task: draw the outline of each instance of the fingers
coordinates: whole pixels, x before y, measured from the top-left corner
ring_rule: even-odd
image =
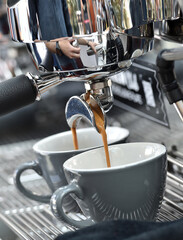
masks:
[[[75,53],[80,53],[80,50],[82,50],[78,47],[73,47],[71,44],[71,51]]]
[[[90,46],[94,52],[95,53],[97,53],[96,48],[95,48],[97,44],[93,43],[95,44],[91,43],[93,44],[90,44]]]
[[[73,58],[80,58],[80,48],[73,47],[72,45],[68,46],[67,47],[69,48],[65,49],[65,55],[72,59]]]
[[[62,51],[64,55],[71,59],[76,58],[80,58],[80,48],[74,47],[73,48],[72,43],[75,40],[71,39],[68,39],[70,40],[66,40],[60,41],[60,46]]]
[[[70,53],[72,54],[68,57],[72,59],[75,58],[80,58],[80,54],[72,53]]]
[[[71,45],[69,47],[69,52],[68,50],[69,54],[69,57],[72,58],[80,58],[80,48],[74,47]]]
[[[96,48],[93,46],[91,46],[91,47],[95,54],[96,52],[97,54]]]

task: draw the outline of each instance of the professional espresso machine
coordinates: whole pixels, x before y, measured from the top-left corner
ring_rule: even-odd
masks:
[[[28,51],[29,51],[36,67],[40,71],[40,75],[35,75],[28,73],[6,82],[1,87],[2,96],[1,105],[1,115],[40,99],[42,94],[51,88],[67,81],[72,82],[83,82],[86,92],[90,92],[95,102],[99,104],[104,114],[110,110],[113,104],[113,98],[111,76],[119,72],[124,71],[130,67],[134,59],[139,57],[152,50],[154,39],[154,23],[160,22],[160,30],[159,35],[162,39],[166,39],[182,43],[182,13],[181,9],[182,5],[181,1],[117,1],[74,1],[62,4],[56,2],[50,6],[45,1],[37,3],[33,1],[7,1],[7,2],[8,9],[7,10],[11,36],[14,41],[26,43]],[[94,119],[90,110],[86,104],[84,99],[85,93],[81,96],[71,98],[67,106],[66,113],[66,117],[70,126],[76,118],[80,119],[80,115],[90,121],[95,126]],[[172,72],[166,72],[168,77],[170,73],[173,78],[173,61],[181,58],[182,49],[164,51],[158,58],[160,82],[163,84],[164,72],[165,67],[170,68],[170,63]],[[181,116],[181,101],[182,95],[181,91],[177,85],[173,83],[176,79],[172,79],[170,83],[166,79],[163,87],[169,98],[173,95],[179,96],[174,99],[169,99],[171,103],[175,103],[176,108]],[[84,114],[85,107],[89,112],[90,118]],[[80,111],[73,113],[72,105]],[[67,48],[69,44],[76,49],[71,49]],[[80,48],[80,53],[77,57],[77,48]],[[167,66],[163,66],[164,62],[167,62]],[[172,93],[170,89],[174,89]]]
[[[181,119],[183,118],[183,108],[182,104],[183,94],[175,72],[175,61],[183,60],[183,49],[181,45],[183,41],[183,5],[182,0],[84,0],[61,1],[57,0],[52,1],[46,0],[39,1],[29,0],[7,0],[7,13],[11,38],[16,42],[24,43],[39,74],[27,73],[0,83],[0,114],[3,115],[40,100],[43,94],[58,86],[69,82],[71,88],[73,83],[83,84],[86,91],[79,96],[72,96],[66,104],[65,115],[69,128],[79,124],[81,119],[88,121],[97,131],[94,115],[86,101],[86,94],[90,92],[93,102],[99,106],[104,116],[105,122],[120,119],[119,114],[112,108],[114,100],[112,87],[114,76],[130,70],[134,62],[146,55],[151,57],[151,52],[154,48],[159,50],[155,61],[157,78],[161,87],[167,97],[166,102],[174,105]],[[63,233],[69,229],[52,216],[48,207],[37,203],[26,205],[23,197],[21,200],[25,208],[18,204],[7,210],[8,205],[3,207],[6,211],[1,211],[1,219],[23,239],[53,239],[58,233]],[[177,203],[182,202],[182,194],[180,189],[183,185],[183,181],[180,176],[183,170],[183,165],[180,159],[183,155],[173,146],[168,156],[169,163],[168,182],[164,203],[160,214],[159,221],[179,219],[183,215],[182,205]],[[133,115],[124,114],[124,124],[127,128],[133,119],[134,130],[143,124],[142,131],[144,131],[145,124]],[[162,41],[176,43],[176,47],[165,49],[159,48]],[[154,135],[153,141],[158,141],[158,132]],[[4,189],[3,196],[7,196],[8,189]],[[22,215],[27,222],[22,226]],[[38,223],[29,222],[29,216]],[[140,132],[138,141],[144,139]],[[165,128],[162,135],[167,137]],[[174,138],[167,141],[173,144]],[[175,111],[171,109],[171,113],[174,117]],[[75,218],[83,218],[78,214]],[[109,114],[109,119],[106,119],[106,114]],[[180,186],[175,190],[174,185]],[[13,193],[16,200],[17,193]],[[181,121],[176,124],[181,126]],[[111,117],[114,113],[116,117]]]

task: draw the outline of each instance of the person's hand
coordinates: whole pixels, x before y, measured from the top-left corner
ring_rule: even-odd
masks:
[[[88,42],[88,46],[92,49],[94,53],[97,53],[96,48],[95,48],[98,44],[94,42],[90,41]]]
[[[71,59],[78,58],[80,58],[80,48],[78,47],[74,47],[73,48],[72,43],[74,40],[72,39],[66,39],[68,40],[63,40],[59,41],[59,45],[61,50],[64,55]]]

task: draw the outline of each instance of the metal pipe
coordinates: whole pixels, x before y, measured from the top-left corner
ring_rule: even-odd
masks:
[[[183,60],[183,49],[182,47],[180,48],[167,49],[162,52],[162,55],[161,55],[164,60],[168,61],[172,61]]]
[[[173,104],[178,114],[182,121],[183,121],[183,101],[181,101],[183,100],[179,101]]]

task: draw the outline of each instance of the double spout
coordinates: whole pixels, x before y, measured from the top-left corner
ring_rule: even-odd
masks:
[[[86,99],[87,97],[87,93],[80,96],[74,96],[70,98],[66,105],[65,113],[67,122],[70,128],[77,128],[78,125],[81,119],[84,120],[94,127],[99,133],[100,131],[100,129],[98,128],[96,116],[93,110],[97,111],[103,121],[104,127],[106,127],[106,118],[105,113],[102,106],[101,107],[100,101],[99,101],[91,95],[89,96],[90,100],[90,103],[88,103]]]

